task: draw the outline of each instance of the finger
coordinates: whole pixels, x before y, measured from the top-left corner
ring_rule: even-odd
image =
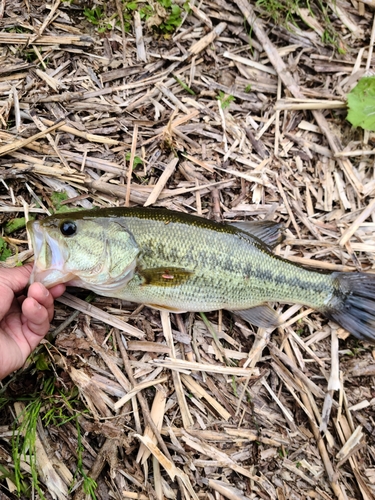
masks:
[[[23,266],[11,268],[0,268],[0,281],[3,285],[8,287],[16,294],[20,292],[25,288],[28,283],[33,266],[32,262]]]
[[[1,283],[0,284],[0,320],[7,314],[10,309],[16,307],[15,303],[14,302],[14,295],[11,289],[5,285]]]
[[[32,268],[32,263],[24,266],[9,269],[7,268],[0,268],[0,319],[4,317],[8,312],[11,307],[15,306],[14,301],[13,303],[14,294],[22,291],[27,284]]]
[[[48,318],[51,322],[53,315],[53,305],[54,299],[52,295],[48,289],[40,283],[35,282],[29,288],[28,293],[28,297],[33,299],[48,311]]]
[[[11,304],[9,308],[7,312],[6,310],[6,315],[17,314],[19,314],[21,310],[21,304],[25,297],[23,296],[21,297],[15,297],[11,303]]]
[[[65,291],[66,290],[66,286],[63,284],[59,284],[49,289],[49,291],[53,297],[54,299],[61,296]]]
[[[23,322],[23,330],[28,339],[29,344],[31,349],[34,349],[40,341],[41,337],[44,337],[48,331],[50,326],[48,310],[36,300],[32,297],[27,297],[22,304]]]

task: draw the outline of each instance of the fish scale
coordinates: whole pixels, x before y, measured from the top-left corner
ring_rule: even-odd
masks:
[[[139,280],[127,284],[117,295],[128,300],[157,304],[198,311],[212,310],[221,308],[244,309],[269,301],[283,301],[292,302],[299,300],[313,307],[322,307],[328,298],[332,282],[330,275],[319,273],[315,274],[279,259],[269,252],[254,238],[244,238],[241,232],[229,230],[230,226],[224,226],[229,231],[216,232],[216,226],[197,225],[190,226],[184,221],[164,224],[159,220],[148,220],[126,217],[126,226],[141,249],[147,248],[147,256],[143,256],[141,251],[138,261],[139,269],[154,267],[181,267],[194,272],[195,276],[183,283],[175,290],[170,287],[150,285],[139,286]],[[303,275],[300,279],[296,275],[296,270]],[[279,283],[281,275],[283,282]],[[317,288],[321,293],[316,293]]]

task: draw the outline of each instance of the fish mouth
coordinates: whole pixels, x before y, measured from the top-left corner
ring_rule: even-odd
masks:
[[[64,269],[68,256],[68,250],[62,246],[44,230],[39,221],[34,221],[27,224],[27,229],[30,235],[33,249],[34,249],[34,265],[30,276],[29,283],[39,282],[49,288],[61,283],[65,283],[75,278],[77,276],[71,272]]]

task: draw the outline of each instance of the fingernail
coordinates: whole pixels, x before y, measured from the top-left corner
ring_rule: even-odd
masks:
[[[40,289],[41,287],[44,296],[47,297],[49,294],[49,292],[44,285],[40,284]]]
[[[39,305],[38,301],[35,305],[36,309],[40,310],[42,307],[40,303]]]

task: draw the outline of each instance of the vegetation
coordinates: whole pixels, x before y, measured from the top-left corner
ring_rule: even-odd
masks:
[[[61,213],[66,212],[71,210],[71,209],[62,203],[68,199],[68,195],[64,192],[53,192],[51,195],[51,200],[55,209],[55,213]]]
[[[95,493],[96,483],[88,477],[83,468],[82,454],[83,450],[77,409],[80,404],[76,387],[69,393],[58,389],[55,384],[55,378],[47,373],[42,383],[42,391],[36,391],[33,395],[26,398],[19,398],[21,412],[13,425],[12,454],[14,469],[12,473],[5,467],[0,468],[0,477],[9,477],[16,487],[18,494],[27,496],[31,495],[30,486],[25,470],[21,465],[23,460],[29,465],[33,488],[37,491],[41,499],[46,499],[41,489],[38,476],[37,453],[37,429],[38,421],[42,421],[44,425],[53,425],[57,427],[63,426],[73,420],[77,431],[77,475],[83,478],[83,490],[95,500]],[[2,398],[0,401],[9,402],[9,399]]]
[[[113,28],[112,24],[109,21],[106,17],[104,9],[100,6],[97,6],[92,9],[85,7],[84,14],[87,20],[95,26],[96,26],[99,33],[102,33]]]
[[[348,110],[347,120],[354,126],[362,128],[371,131],[375,131],[375,76],[361,78],[358,83],[347,96]]]
[[[6,235],[9,235],[19,230],[23,229],[26,225],[26,221],[25,217],[19,217],[21,218],[16,218],[12,219],[5,224],[5,226],[4,231]]]
[[[134,169],[139,165],[143,165],[143,161],[139,156],[135,156],[133,162],[132,169]],[[126,161],[130,161],[131,155],[131,154],[129,151],[125,156]]]
[[[331,8],[328,3],[320,0],[257,0],[256,4],[259,7],[266,17],[271,18],[275,24],[283,25],[290,30],[293,25],[297,26],[302,23],[308,24],[301,14],[301,9],[308,9],[310,17],[318,17],[322,19],[322,25],[324,30],[322,36],[322,43],[332,46],[340,52],[344,52],[340,43],[339,35],[332,24],[329,11]]]
[[[0,261],[4,261],[9,257],[13,254],[12,253],[10,249],[9,249],[5,240],[3,239],[5,238],[0,237]]]
[[[172,33],[181,23],[182,19],[181,15],[182,13],[181,9],[178,5],[173,3],[172,0],[157,0],[160,5],[165,9],[165,16],[162,17],[162,22],[158,25],[159,21],[156,20],[151,23],[150,22],[150,26],[158,29],[163,33]]]
[[[218,101],[219,100],[221,108],[224,110],[228,108],[229,108],[230,104],[235,100],[235,97],[232,95],[227,96],[224,92],[220,91],[219,90],[219,94],[217,97]]]
[[[174,74],[174,78],[181,87],[190,94],[192,95],[196,95],[196,94],[189,86],[176,76]]]
[[[134,12],[138,11],[141,19],[145,21],[147,26],[165,35],[172,33],[181,23],[183,10],[175,3],[171,0],[158,0],[153,3],[132,1],[128,2],[123,2],[123,15],[125,31],[129,32],[131,28]],[[116,24],[119,28],[121,24],[118,19],[118,15],[116,12],[111,15],[107,15],[107,9],[100,6],[91,8],[85,7],[84,12],[86,19],[96,27],[100,34],[108,30],[112,30]],[[184,9],[187,10],[187,5]]]

